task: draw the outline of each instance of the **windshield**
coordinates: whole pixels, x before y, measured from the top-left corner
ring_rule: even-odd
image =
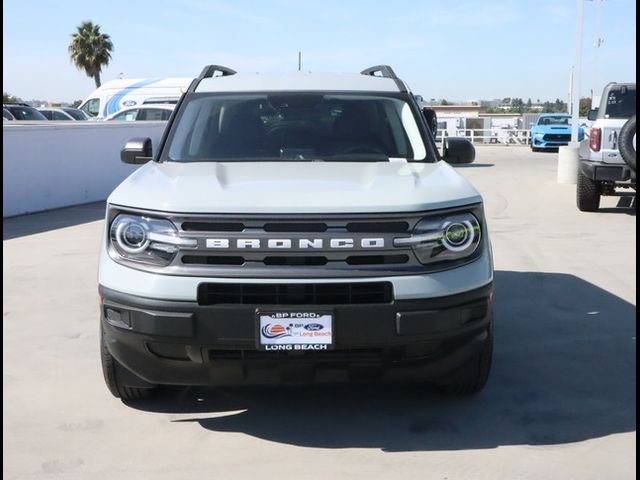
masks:
[[[25,106],[12,106],[8,108],[15,118],[17,120],[48,120],[44,115],[34,108]]]
[[[312,93],[222,94],[197,94],[187,97],[168,139],[163,160],[189,162],[212,161],[256,161],[275,160],[298,161],[388,161],[392,159],[423,160],[426,156],[426,149],[415,118],[408,103],[401,99],[390,96]]]
[[[76,120],[87,120],[88,118],[83,111],[79,110],[80,109],[68,108],[63,108],[62,110],[68,114]]]
[[[538,125],[569,125],[570,117],[564,116],[547,116],[539,118]]]

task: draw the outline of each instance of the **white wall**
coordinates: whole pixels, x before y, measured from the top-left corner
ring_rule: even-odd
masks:
[[[167,122],[49,122],[13,123],[3,122],[3,217],[80,204],[106,199],[112,190],[138,166],[123,164],[120,160],[120,151],[125,142],[132,137],[150,137],[156,147]]]

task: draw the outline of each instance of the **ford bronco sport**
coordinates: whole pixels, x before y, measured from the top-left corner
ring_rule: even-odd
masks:
[[[115,396],[127,399],[143,397],[160,384],[197,385],[361,380],[392,380],[430,382],[460,393],[476,392],[484,386],[490,371],[492,351],[492,257],[481,195],[447,163],[469,163],[475,158],[473,146],[465,139],[447,138],[442,157],[435,146],[433,132],[438,123],[433,110],[420,110],[411,91],[389,66],[377,66],[352,75],[328,75],[302,72],[286,75],[238,74],[229,68],[212,65],[204,68],[177,105],[157,146],[149,138],[129,140],[120,154],[125,163],[144,164],[109,195],[99,272],[102,365],[107,386]]]

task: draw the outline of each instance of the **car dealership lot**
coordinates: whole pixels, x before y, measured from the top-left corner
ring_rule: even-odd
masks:
[[[485,390],[475,397],[459,398],[412,386],[384,385],[349,385],[336,387],[232,388],[166,388],[156,400],[126,405],[110,396],[103,382],[98,353],[97,256],[103,205],[95,204],[5,220],[3,250],[3,436],[4,472],[7,478],[152,478],[156,479],[223,478],[359,478],[456,479],[539,478],[578,479],[631,478],[635,473],[635,210],[615,205],[629,205],[630,197],[603,197],[604,212],[585,214],[575,208],[575,186],[556,184],[556,153],[531,153],[527,147],[479,147],[476,163],[460,168],[484,195],[496,266],[496,342],[493,373]]]

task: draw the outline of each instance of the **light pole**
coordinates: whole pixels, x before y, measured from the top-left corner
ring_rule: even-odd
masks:
[[[596,37],[593,44],[594,49],[593,54],[593,78],[592,82],[593,86],[593,92],[599,91],[598,72],[599,49],[604,41],[601,35],[601,24],[602,8],[603,0],[595,0],[596,4]]]
[[[580,83],[581,75],[583,23],[584,9],[584,0],[576,0],[577,9],[576,20],[576,44],[574,68],[572,77],[571,94],[571,113],[572,117],[571,142],[566,146],[559,147],[557,179],[558,183],[572,184],[576,184],[577,180],[579,164],[579,141],[578,143],[579,119]]]
[[[576,147],[578,146],[579,116],[580,85],[581,75],[582,53],[583,22],[584,10],[584,0],[577,0],[576,36],[575,69],[573,73],[572,89],[572,120],[571,141]]]

